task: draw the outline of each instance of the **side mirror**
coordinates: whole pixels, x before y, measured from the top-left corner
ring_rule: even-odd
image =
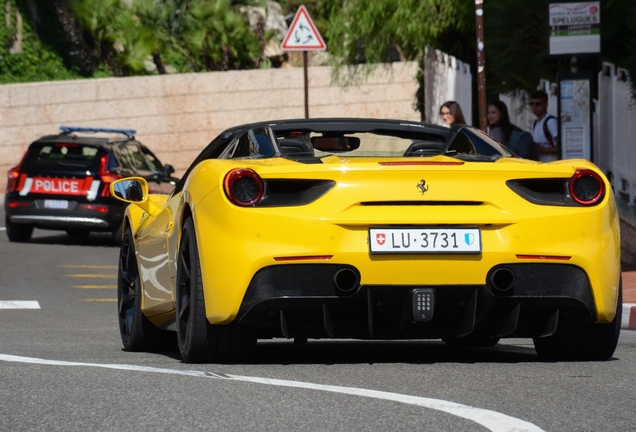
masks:
[[[121,201],[132,203],[137,203],[144,202],[148,197],[148,185],[145,179],[138,177],[131,177],[117,180],[110,185],[111,195]]]
[[[165,164],[164,167],[164,171],[166,178],[175,172],[175,170],[173,166],[169,164]]]

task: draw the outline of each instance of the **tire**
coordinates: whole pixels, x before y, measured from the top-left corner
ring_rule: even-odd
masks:
[[[484,347],[493,347],[499,342],[500,338],[496,337],[482,337],[472,338],[468,337],[459,339],[451,338],[446,338],[442,340],[450,347],[457,348]]]
[[[590,360],[601,361],[611,358],[616,348],[620,333],[622,318],[622,280],[619,286],[619,293],[615,318],[611,323],[605,324],[590,323],[586,324],[574,323],[560,323],[555,333],[551,336],[543,338],[534,338],[534,343],[537,353],[542,360],[551,361],[585,361]]]
[[[141,307],[142,296],[141,287],[131,230],[128,230],[121,246],[119,258],[118,282],[117,286],[118,300],[118,318],[120,333],[124,350],[136,352],[141,351],[168,351],[176,349],[176,333],[162,330],[155,327],[142,312]]]
[[[5,222],[6,232],[8,237],[10,241],[15,242],[27,242],[31,239],[34,228],[32,225],[24,224],[15,224],[10,221],[8,217],[5,217]]]
[[[217,325],[209,324],[205,311],[205,301],[203,292],[200,263],[194,227],[192,219],[188,218],[184,223],[178,257],[176,289],[177,339],[179,349],[183,362],[190,363],[213,362],[221,363],[226,362],[231,363],[243,360],[250,355],[256,343],[256,338],[250,330],[237,324]]]
[[[121,245],[122,241],[123,227],[123,223],[121,223],[112,233],[113,239],[113,243],[116,245]]]
[[[90,230],[82,228],[70,228],[65,230],[68,236],[74,239],[84,239],[90,235]]]

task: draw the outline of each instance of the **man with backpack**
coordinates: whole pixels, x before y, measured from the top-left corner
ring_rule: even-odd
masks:
[[[558,123],[556,117],[547,113],[548,101],[548,96],[546,92],[538,90],[530,96],[530,104],[532,112],[537,118],[534,123],[533,132],[534,141],[537,146],[539,154],[539,161],[544,162],[554,161],[560,158],[560,149],[558,139]]]

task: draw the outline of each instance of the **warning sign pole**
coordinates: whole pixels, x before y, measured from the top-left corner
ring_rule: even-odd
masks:
[[[301,5],[297,12],[281,45],[283,51],[303,51],[304,96],[305,98],[305,118],[309,118],[308,89],[308,51],[321,51],[326,50],[326,45],[304,5]]]
[[[308,52],[303,50],[303,62],[304,82],[304,86],[305,108],[305,118],[308,119],[309,117],[309,107],[308,100],[309,96],[308,89]]]

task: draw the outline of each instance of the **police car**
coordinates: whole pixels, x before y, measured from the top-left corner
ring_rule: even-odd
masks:
[[[172,176],[174,169],[170,164],[164,165],[148,148],[136,140],[134,130],[61,126],[59,134],[43,136],[31,144],[19,164],[8,171],[8,183],[5,196],[6,232],[12,242],[26,242],[31,238],[34,228],[64,230],[71,237],[82,238],[94,231],[111,232],[116,240],[121,239],[121,226],[126,204],[112,197],[109,188],[111,182],[123,177],[137,176],[145,178],[154,193],[171,194],[178,179]]]

